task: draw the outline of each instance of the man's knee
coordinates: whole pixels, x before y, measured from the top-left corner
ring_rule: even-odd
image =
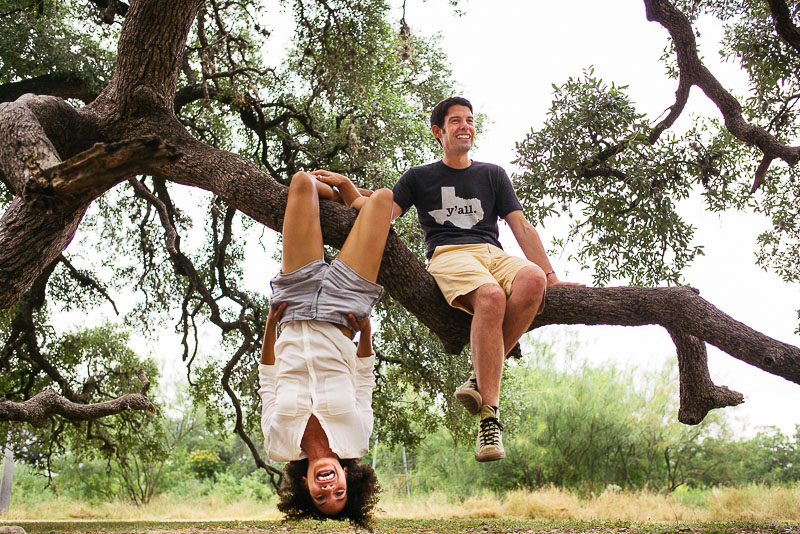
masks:
[[[506,302],[506,296],[504,291],[499,285],[493,284],[486,284],[476,289],[472,301],[472,307],[475,314],[486,314],[498,318],[501,322],[505,312]]]
[[[530,266],[522,269],[518,272],[512,284],[512,294],[527,299],[525,300],[540,298],[544,293],[547,284],[546,277],[542,269],[536,266]]]

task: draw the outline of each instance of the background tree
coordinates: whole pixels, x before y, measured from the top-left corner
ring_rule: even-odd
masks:
[[[613,279],[625,279],[638,286],[678,282],[680,273],[703,248],[692,243],[694,228],[676,210],[676,203],[696,193],[702,196],[707,211],[748,210],[771,218],[772,228],[759,235],[758,265],[776,270],[787,283],[798,281],[797,165],[800,160],[800,78],[800,4],[795,1],[712,1],[686,2],[644,1],[647,17],[667,29],[671,39],[663,58],[677,86],[675,102],[666,109],[664,118],[656,122],[636,110],[625,89],[597,78],[592,68],[554,88],[554,97],[543,129],[532,132],[517,146],[518,162],[524,170],[516,180],[528,214],[535,220],[560,212],[572,217],[569,239],[579,244],[573,259],[595,268],[595,282],[602,285]],[[717,81],[698,55],[692,23],[701,15],[715,17],[724,29],[720,59],[740,64],[748,79],[747,96],[736,98]],[[668,131],[685,108],[692,86],[701,89],[721,111],[724,120],[698,119],[686,132],[678,134]]]
[[[282,184],[297,168],[326,167],[347,173],[364,186],[390,183],[409,165],[432,157],[425,112],[449,90],[448,70],[434,44],[411,35],[404,21],[392,29],[384,2],[296,1],[291,4],[297,28],[285,61],[269,65],[260,53],[267,14],[259,4],[182,0],[165,7],[152,0],[131,2],[18,2],[4,3],[0,24],[26,26],[8,33],[14,44],[3,48],[3,94],[10,103],[0,104],[0,152],[5,212],[0,222],[0,306],[11,307],[1,365],[5,369],[35,353],[41,335],[31,317],[45,308],[48,281],[58,268],[63,288],[81,286],[80,306],[132,286],[141,292],[141,303],[124,321],[139,330],[151,333],[173,307],[179,309],[188,379],[217,422],[231,421],[261,467],[269,470],[252,437],[258,430],[255,366],[266,303],[263,295],[241,289],[242,232],[256,222],[277,230],[281,227],[286,189]],[[719,312],[689,289],[552,288],[546,312],[533,324],[662,324],[676,341],[680,361],[682,422],[698,423],[711,408],[741,403],[741,395],[712,385],[705,363],[705,341],[767,371],[800,383],[800,351],[753,331]],[[459,352],[468,340],[468,316],[447,306],[416,255],[392,233],[379,279],[397,303],[388,302],[383,313],[399,328],[385,330],[381,360],[387,377],[403,376],[407,388],[425,388],[431,400],[452,389],[458,365],[424,341],[427,332],[409,342],[405,333],[422,326],[401,322],[400,305],[436,335],[448,352]],[[654,129],[656,139],[680,109],[688,84],[713,85],[704,71],[695,74],[690,22],[669,2],[645,2],[649,17],[658,18],[673,34],[682,75],[678,101],[666,121]],[[15,384],[0,402],[0,420],[30,420],[56,405]],[[321,208],[326,244],[340,246],[355,215],[344,207],[324,202]],[[218,326],[228,360],[222,364],[198,360],[198,326],[209,323]],[[97,261],[97,273],[89,275],[62,254],[80,224],[92,230],[86,262]],[[29,384],[44,376],[58,384],[63,396],[90,380],[80,372],[60,382],[58,367],[37,365],[18,380]],[[764,152],[791,161],[794,150],[736,120],[732,133],[753,139]],[[52,26],[75,34],[76,46],[62,50],[47,32]],[[398,410],[404,387],[378,395],[378,407]],[[188,239],[193,219],[203,220],[205,231],[196,246]],[[386,436],[414,440],[406,429],[387,427]],[[30,53],[40,54],[50,67],[35,72]],[[203,189],[212,195],[184,195],[182,185]],[[113,73],[108,48],[118,42]],[[602,149],[603,161],[625,147]],[[81,77],[91,66],[101,72]],[[658,278],[637,275],[633,282]],[[65,101],[47,94],[86,101]],[[96,249],[110,254],[99,260]],[[91,19],[97,26],[76,23]]]

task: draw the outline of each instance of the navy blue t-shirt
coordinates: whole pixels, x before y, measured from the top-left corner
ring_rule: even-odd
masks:
[[[420,224],[424,232],[427,248],[427,259],[431,258],[436,247],[446,245],[487,243],[502,248],[499,241],[498,218],[504,218],[511,212],[522,208],[506,172],[499,166],[487,163],[475,162],[465,169],[452,169],[441,161],[411,168],[402,176],[393,189],[394,201],[406,212],[412,205],[416,207]]]

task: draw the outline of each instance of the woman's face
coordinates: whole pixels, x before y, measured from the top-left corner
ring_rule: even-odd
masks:
[[[307,475],[303,480],[317,509],[324,514],[330,516],[337,515],[345,506],[347,499],[347,488],[346,475],[347,469],[343,468],[336,457],[324,457],[309,463]]]

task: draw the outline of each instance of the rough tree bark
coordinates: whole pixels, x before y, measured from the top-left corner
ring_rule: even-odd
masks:
[[[69,244],[88,206],[98,195],[135,174],[147,174],[159,181],[170,181],[207,190],[268,228],[280,231],[288,189],[241,156],[212,148],[194,139],[174,115],[176,84],[188,33],[202,0],[135,0],[126,11],[113,79],[97,98],[82,109],[74,109],[59,98],[24,95],[13,103],[0,105],[0,169],[16,196],[0,222],[0,307],[10,307]],[[726,316],[688,288],[553,288],[548,292],[546,312],[537,318],[532,328],[548,324],[605,324],[628,325],[660,324],[669,331],[677,346],[681,379],[681,421],[696,425],[710,409],[742,403],[742,395],[714,385],[708,376],[704,343],[711,343],[731,355],[778,376],[800,384],[800,350],[771,339]],[[761,147],[767,157],[797,162],[800,149],[783,146],[764,132],[743,123],[738,103],[725,92],[698,59],[689,22],[667,1],[645,0],[648,18],[661,22],[673,35],[678,51],[681,76],[675,107],[653,134],[655,139],[680,114],[692,83],[700,86],[719,105],[734,134]],[[418,259],[391,233],[378,280],[394,298],[439,336],[448,352],[458,352],[469,340],[469,316],[447,306],[434,282]],[[74,405],[59,403],[50,392],[27,402],[43,404],[34,415],[22,415],[25,406],[0,402],[0,419],[38,421],[54,412],[69,417],[82,417]],[[320,209],[325,243],[340,248],[356,214],[341,205],[323,202]],[[147,409],[147,403],[122,402],[113,409]],[[104,2],[103,6],[115,6],[119,15],[119,2]],[[168,218],[165,205],[158,210]],[[147,191],[136,190],[146,199]]]

